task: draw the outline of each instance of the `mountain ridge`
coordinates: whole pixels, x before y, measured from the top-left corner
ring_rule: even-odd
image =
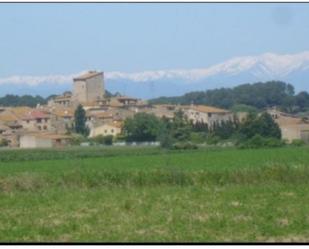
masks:
[[[152,98],[162,96],[175,96],[190,91],[210,89],[216,87],[232,87],[238,84],[251,83],[262,81],[277,80],[285,81],[292,84],[297,91],[308,90],[309,86],[307,80],[309,77],[309,51],[304,51],[299,53],[289,54],[264,53],[260,55],[235,57],[209,67],[193,69],[150,70],[134,73],[114,71],[105,73],[106,88],[111,91],[143,98]],[[16,75],[5,78],[0,78],[0,91],[5,94],[30,94],[32,93],[44,95],[50,94],[54,88],[54,93],[58,94],[65,90],[70,90],[72,87],[72,78],[84,72],[80,72],[75,74],[61,75],[31,76],[20,76]]]

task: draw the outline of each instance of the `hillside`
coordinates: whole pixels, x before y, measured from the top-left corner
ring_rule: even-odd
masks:
[[[201,104],[215,106],[223,108],[230,109],[236,106],[244,105],[261,109],[268,107],[277,106],[288,112],[295,112],[304,111],[309,108],[309,96],[308,92],[301,92],[295,95],[294,87],[290,84],[279,81],[270,81],[264,83],[260,82],[252,84],[245,84],[232,88],[223,88],[204,91],[200,91],[190,92],[178,97],[162,97],[150,100],[150,104]]]

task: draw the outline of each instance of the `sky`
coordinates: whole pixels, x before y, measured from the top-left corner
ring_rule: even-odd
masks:
[[[67,74],[79,72],[88,69],[94,69],[107,71],[138,72],[146,70],[171,69],[186,69],[207,67],[237,56],[256,55],[268,52],[277,53],[295,53],[309,50],[309,4],[265,3],[160,3],[49,3],[0,3],[0,78],[16,75],[32,75]]]

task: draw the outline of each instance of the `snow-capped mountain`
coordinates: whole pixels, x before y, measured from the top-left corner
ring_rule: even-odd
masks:
[[[224,62],[207,68],[147,71],[135,73],[113,72],[105,72],[105,78],[106,88],[112,92],[117,92],[142,98],[154,98],[160,96],[173,96],[183,94],[190,91],[211,89],[221,87],[231,87],[245,83],[252,83],[260,81],[277,80],[282,80],[294,85],[296,91],[305,90],[309,91],[309,50],[301,53],[280,55],[272,53],[267,53],[256,56],[248,56],[232,58]],[[72,86],[72,78],[82,72],[74,74],[68,75],[28,76],[13,76],[5,78],[0,78],[0,90],[1,96],[8,93],[17,94],[39,94],[46,96],[52,93],[58,94],[66,90],[70,90]]]

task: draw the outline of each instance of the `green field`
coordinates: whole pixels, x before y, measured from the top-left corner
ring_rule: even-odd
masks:
[[[74,148],[63,150],[0,150],[0,242],[193,242],[309,242],[309,147],[246,150],[205,148],[193,151],[164,151],[158,148],[98,148]]]

